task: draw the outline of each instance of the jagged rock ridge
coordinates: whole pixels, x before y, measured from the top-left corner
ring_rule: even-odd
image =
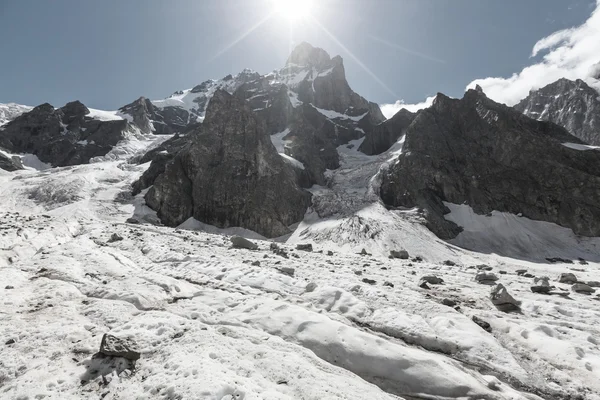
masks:
[[[531,219],[552,222],[572,229],[577,235],[600,236],[600,152],[575,150],[562,144],[567,142],[582,143],[562,128],[552,123],[535,121],[510,108],[494,102],[478,91],[470,89],[460,101],[439,94],[432,107],[421,111],[407,130],[403,151],[394,165],[383,175],[380,193],[384,202],[390,206],[419,207],[424,209],[429,229],[444,239],[454,238],[461,230],[442,216],[449,211],[443,203],[468,204],[479,214],[487,214],[494,210],[520,214]]]
[[[553,122],[565,128],[573,135],[585,142],[594,145],[600,145],[600,93],[580,79],[573,81],[563,78],[538,90],[530,92],[528,96],[515,106],[517,110],[534,119]]]

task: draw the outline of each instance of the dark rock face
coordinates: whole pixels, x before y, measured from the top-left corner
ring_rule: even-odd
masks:
[[[140,358],[141,354],[137,348],[137,344],[132,339],[126,338],[121,338],[108,334],[103,334],[99,352],[107,356],[118,357],[122,357],[134,361]]]
[[[405,109],[401,109],[390,119],[373,127],[371,130],[367,131],[365,138],[359,149],[362,152],[369,155],[381,154],[387,150],[393,145],[403,136],[410,125],[414,120],[417,114],[409,111]]]
[[[553,122],[565,128],[573,135],[585,142],[594,145],[600,145],[600,93],[581,80],[572,81],[563,78],[539,90],[530,92],[529,96],[515,106],[517,110],[534,119]]]
[[[448,211],[443,203],[468,204],[479,214],[486,214],[494,210],[520,214],[531,219],[552,222],[572,229],[577,235],[600,236],[600,151],[577,151],[561,144],[567,142],[581,142],[562,128],[552,123],[535,121],[508,107],[495,103],[479,92],[470,89],[461,100],[454,100],[439,94],[431,108],[421,111],[407,130],[403,151],[396,164],[383,174],[380,194],[384,202],[390,206],[419,207],[423,209],[429,228],[443,239],[454,238],[461,228],[443,218]]]
[[[145,198],[148,205],[156,210],[161,221],[167,225],[176,226],[192,216],[200,221],[220,227],[242,227],[253,230],[267,237],[281,236],[289,232],[288,226],[302,219],[310,201],[310,194],[304,191],[297,185],[294,173],[289,165],[284,162],[273,146],[264,124],[244,102],[222,90],[218,90],[210,101],[204,123],[191,136],[191,140],[165,167],[165,171],[157,177]]]
[[[329,110],[352,116],[356,116],[371,112],[375,120],[382,122],[385,118],[376,104],[369,102],[354,92],[350,87],[345,76],[345,71],[342,58],[338,56],[330,58],[329,54],[322,49],[314,47],[304,41],[294,49],[288,60],[284,69],[279,72],[283,75],[283,82],[300,82],[291,84],[291,89],[298,93],[298,99],[305,103],[310,103],[319,108]]]
[[[91,158],[106,155],[118,142],[124,138],[124,133],[129,128],[126,120],[104,121],[97,120],[88,116],[89,110],[80,102],[74,101],[57,110],[49,104],[43,104],[7,123],[0,132],[0,146],[12,152],[19,153],[33,153],[42,161],[55,166],[62,166],[88,163]]]
[[[2,169],[10,172],[18,170],[23,169],[23,166],[20,158],[15,156],[11,157],[5,156],[4,154],[0,153],[0,169]]]
[[[139,128],[141,132],[146,134],[150,133],[161,134],[172,134],[185,131],[190,123],[190,113],[182,108],[174,107],[169,107],[159,108],[154,106],[151,101],[141,96],[139,99],[119,109],[120,113],[132,116],[132,123]]]

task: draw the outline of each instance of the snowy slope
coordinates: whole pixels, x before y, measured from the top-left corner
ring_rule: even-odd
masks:
[[[0,103],[0,126],[1,126],[7,123],[18,116],[26,112],[30,111],[33,107],[13,103],[9,103],[5,104]]]
[[[577,264],[536,263],[492,254],[470,252],[439,240],[425,229],[412,210],[388,211],[376,200],[377,172],[393,153],[401,150],[401,141],[385,155],[370,157],[357,152],[358,142],[339,148],[343,161],[341,169],[330,173],[330,188],[314,188],[315,208],[286,243],[278,244],[290,255],[288,259],[271,253],[269,242],[258,241],[258,251],[231,249],[227,236],[216,234],[123,222],[131,216],[152,216],[139,197],[131,198],[128,186],[149,166],[130,164],[123,158],[39,172],[0,173],[0,222],[1,336],[6,344],[0,347],[0,389],[3,398],[97,399],[152,398],[185,399],[344,399],[465,398],[508,399],[569,398],[600,399],[600,329],[599,298],[571,292],[568,285],[553,281],[555,295],[540,295],[528,290],[533,280],[515,272],[523,268],[537,276],[574,272],[581,281],[598,280],[599,263]],[[124,370],[95,354],[105,332],[134,339],[143,354],[133,370]],[[487,264],[522,304],[521,312],[508,314],[496,310],[488,299],[490,287],[474,281],[478,264]],[[125,159],[156,143],[150,135],[145,142],[122,144]],[[430,273],[443,278],[445,282],[428,290],[418,287],[419,278]],[[387,259],[388,250],[404,248],[424,261]],[[294,251],[294,243],[313,242],[314,252]],[[490,323],[491,334],[473,322],[473,315]],[[456,301],[458,309],[441,304],[444,299]],[[124,239],[110,243],[109,238],[116,233]],[[363,247],[372,255],[357,255]],[[447,258],[456,265],[442,265]]]

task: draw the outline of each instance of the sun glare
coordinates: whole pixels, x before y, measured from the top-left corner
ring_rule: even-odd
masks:
[[[272,0],[275,12],[281,16],[291,21],[302,19],[308,17],[311,13],[313,6],[313,0]]]

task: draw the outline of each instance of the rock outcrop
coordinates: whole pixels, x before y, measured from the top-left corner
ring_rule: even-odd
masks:
[[[217,90],[210,101],[204,123],[189,135],[190,142],[167,163],[163,173],[158,176],[145,197],[147,204],[155,210],[163,223],[170,226],[177,226],[192,216],[200,221],[220,227],[242,227],[253,230],[267,237],[275,237],[289,233],[288,226],[301,220],[310,202],[310,195],[298,186],[292,167],[285,163],[272,144],[263,121],[255,115],[246,103],[223,90]]]
[[[126,120],[116,120],[106,121],[95,119],[89,116],[90,110],[79,101],[74,101],[61,108],[56,109],[49,104],[43,104],[17,117],[3,126],[0,132],[0,147],[15,153],[30,153],[35,155],[43,162],[56,166],[64,166],[88,163],[91,158],[106,155],[119,141],[123,139],[129,127]]]
[[[14,156],[8,156],[0,152],[0,169],[11,172],[14,171],[19,170],[24,168],[22,163],[20,157]]]
[[[581,151],[562,145],[566,142],[580,143],[580,140],[571,135],[564,129],[552,123],[535,121],[510,108],[492,101],[480,92],[470,89],[460,101],[439,94],[430,108],[421,111],[407,130],[403,151],[396,163],[383,173],[380,194],[384,202],[390,206],[422,207],[429,228],[441,238],[448,239],[455,237],[460,231],[459,227],[443,218],[448,211],[444,203],[467,204],[480,214],[487,214],[494,210],[519,214],[531,219],[551,222],[572,229],[577,235],[600,236],[600,151]]]
[[[530,92],[528,96],[515,106],[517,110],[534,119],[553,122],[565,128],[572,134],[586,143],[593,145],[600,145],[600,93],[581,80],[573,81],[563,78],[538,90]]]
[[[365,138],[359,149],[363,153],[370,155],[380,154],[384,152],[394,145],[405,133],[414,120],[417,114],[409,111],[405,109],[401,109],[391,118],[382,123],[374,126],[366,131]]]

